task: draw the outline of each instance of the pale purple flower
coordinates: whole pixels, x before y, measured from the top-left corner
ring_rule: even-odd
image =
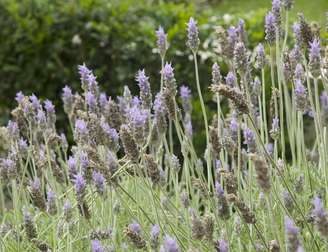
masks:
[[[281,1],[279,0],[272,0],[272,13],[274,14],[276,22],[277,27],[279,27],[281,20]]]
[[[176,88],[175,87],[175,82],[174,72],[174,68],[173,68],[171,63],[166,62],[166,63],[161,71],[161,73],[163,76],[164,83],[166,87]]]
[[[215,191],[217,196],[220,197],[224,196],[224,191],[221,185],[217,180],[215,183]]]
[[[302,82],[304,81],[305,75],[305,74],[302,64],[297,64],[295,68],[294,77],[295,80],[300,80]]]
[[[87,125],[85,121],[81,119],[77,119],[75,122],[75,130],[76,134],[83,136],[85,136],[89,134],[89,129],[88,131]]]
[[[92,71],[88,69],[86,65],[85,64],[84,62],[83,65],[79,65],[78,68],[78,70],[80,77],[82,83],[87,83],[88,76],[92,73]]]
[[[35,177],[34,180],[30,181],[30,186],[33,192],[34,191],[39,191],[41,188],[41,183],[39,179],[40,178]]]
[[[264,48],[263,43],[262,45],[261,43],[257,45],[256,50],[256,56],[255,67],[258,69],[263,69],[266,63],[265,49]]]
[[[187,44],[190,49],[195,53],[198,49],[199,43],[200,43],[199,39],[198,34],[197,22],[191,17],[187,25],[187,38],[188,36]]]
[[[167,35],[164,30],[160,25],[157,31],[156,30],[157,43],[157,47],[162,58],[164,58],[165,55],[168,48]]]
[[[247,50],[244,43],[242,42],[237,42],[235,45],[233,55],[233,62],[236,70],[243,72],[244,72],[247,70],[248,64],[248,55]]]
[[[68,159],[67,163],[68,167],[68,171],[69,177],[71,180],[74,180],[75,176],[76,176],[78,171],[77,168],[77,162],[75,158],[71,156]]]
[[[232,71],[229,71],[226,77],[225,78],[226,84],[231,87],[235,87],[237,84],[237,79],[235,75]]]
[[[130,230],[136,234],[140,235],[141,233],[141,228],[140,224],[135,221],[132,222],[132,223],[128,225],[129,230]]]
[[[218,64],[215,62],[212,67],[212,84],[213,84],[217,85],[221,83],[222,77],[220,72],[220,68]]]
[[[153,106],[154,111],[155,115],[155,116],[160,115],[164,115],[166,112],[165,104],[164,103],[163,96],[161,92],[158,92],[155,97],[154,103]]]
[[[318,78],[320,76],[321,72],[321,59],[320,52],[321,48],[320,47],[320,43],[319,39],[314,39],[310,44],[309,63],[309,67],[310,71],[314,78]]]
[[[287,243],[288,251],[296,251],[299,246],[300,246],[300,242],[298,238],[299,230],[299,228],[295,226],[295,225],[292,219],[291,219],[287,216],[285,216],[285,230],[287,238]]]
[[[83,151],[82,150],[79,154],[79,160],[81,167],[83,171],[87,169],[89,167],[90,163],[87,152]]]
[[[151,243],[152,248],[157,248],[158,246],[159,241],[160,227],[158,224],[154,224],[156,225],[152,225],[150,233],[150,237]]]
[[[136,80],[140,89],[140,97],[144,105],[145,105],[147,109],[149,105],[150,106],[152,98],[151,92],[150,88],[149,77],[146,76],[145,71],[144,69],[138,71],[136,76]]]
[[[217,241],[217,245],[216,246],[217,252],[227,252],[229,251],[229,247],[227,241],[223,239],[221,239]]]
[[[19,128],[17,123],[13,121],[9,120],[7,126],[8,134],[13,137],[16,138],[20,137],[19,136]]]
[[[322,91],[321,95],[320,96],[320,102],[323,109],[326,110],[328,109],[328,96],[326,91]]]
[[[149,92],[150,88],[149,79],[150,78],[146,76],[144,68],[143,70],[138,70],[138,71],[135,78],[138,83],[138,85],[140,89],[146,91],[144,92]]]
[[[77,195],[82,196],[84,194],[86,187],[86,182],[82,174],[77,174],[75,177],[74,181],[74,185]]]
[[[236,133],[238,130],[238,122],[236,117],[232,117],[229,124],[229,128],[232,133]]]
[[[176,239],[168,235],[165,235],[164,240],[164,246],[165,252],[179,252],[180,250],[177,242]]]
[[[106,251],[104,246],[103,246],[99,240],[92,240],[91,244],[91,248],[92,252],[104,252]]]
[[[314,39],[313,42],[310,43],[310,50],[309,57],[310,61],[317,60],[319,57],[320,59],[320,49],[321,51],[320,45],[320,41],[318,39]]]
[[[302,44],[303,39],[302,38],[301,25],[298,23],[294,23],[292,27],[293,32],[296,44],[296,45],[300,47]]]
[[[150,235],[152,240],[153,239],[155,240],[158,239],[160,232],[160,226],[157,224],[153,225],[152,224]]]
[[[231,52],[232,54],[235,46],[235,44],[238,40],[238,33],[237,29],[233,26],[230,26],[227,30],[227,42],[229,47],[232,52]]]
[[[99,172],[95,171],[94,170],[92,175],[93,181],[97,189],[97,190],[100,194],[104,193],[105,189],[105,179],[103,175]]]
[[[63,101],[65,104],[69,104],[72,103],[73,96],[71,88],[67,86],[66,85],[63,89],[62,97]]]
[[[273,44],[275,42],[276,34],[276,20],[274,14],[270,11],[269,11],[266,16],[265,19],[265,38],[269,44]]]
[[[90,111],[95,112],[97,109],[97,99],[95,95],[90,91],[88,91],[85,96],[86,102]]]
[[[314,217],[316,226],[320,233],[323,237],[328,237],[328,215],[324,208],[324,205],[322,201],[319,197],[316,196],[313,201],[313,205],[314,207],[312,212]]]
[[[69,202],[71,201],[66,200],[63,206],[63,210],[66,221],[69,221],[72,217],[72,212],[73,208],[71,203]]]
[[[101,94],[100,92],[99,99],[99,104],[101,109],[104,110],[108,102],[108,99],[106,94],[102,92]]]
[[[51,101],[49,100],[45,100],[44,103],[44,107],[47,113],[50,114],[54,114],[55,112],[55,107]]]
[[[126,115],[129,119],[132,125],[137,128],[144,127],[148,119],[149,114],[148,111],[137,106],[132,106],[134,107],[129,108]]]
[[[26,153],[28,148],[28,145],[27,140],[23,139],[24,138],[20,138],[18,142],[19,150],[21,153]]]
[[[185,113],[190,113],[191,111],[191,101],[190,103],[191,95],[191,91],[188,86],[182,85],[180,88],[180,96],[182,101],[182,105]]]
[[[20,91],[16,93],[16,95],[15,100],[16,100],[18,104],[22,103],[22,102],[24,98],[24,94]]]
[[[249,128],[245,128],[243,131],[244,139],[244,144],[250,145],[254,143],[255,141],[255,136],[254,132],[250,129]]]
[[[313,212],[314,216],[321,218],[322,217],[326,215],[323,205],[323,203],[321,199],[317,196],[316,196],[313,201],[313,207],[314,205]]]
[[[30,101],[35,111],[36,110],[37,110],[41,107],[39,99],[34,95],[36,94],[32,94],[29,98]]]
[[[100,125],[102,129],[106,136],[108,136],[112,141],[117,142],[118,142],[119,138],[119,135],[117,131],[116,130],[116,129],[110,127],[108,123],[106,121],[102,120],[101,119]]]
[[[37,112],[36,118],[37,122],[41,125],[46,123],[46,116],[43,110],[41,109],[40,108]]]
[[[222,164],[221,160],[217,160],[219,159],[215,160],[215,169],[218,170],[222,168]]]
[[[265,148],[266,146],[266,151],[267,151],[269,155],[272,155],[274,150],[274,147],[273,143],[270,143],[266,144]]]
[[[279,129],[279,118],[278,117],[274,117],[272,121],[272,127],[271,127],[273,131],[278,131]]]
[[[187,119],[184,120],[184,125],[186,134],[188,137],[192,137],[193,133],[193,130],[192,123],[189,115],[187,118]]]

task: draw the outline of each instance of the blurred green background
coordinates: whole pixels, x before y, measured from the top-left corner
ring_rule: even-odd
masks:
[[[137,90],[134,77],[138,69],[145,68],[154,91],[158,90],[159,82],[160,58],[154,51],[156,40],[154,32],[161,24],[168,33],[170,47],[167,58],[175,67],[178,84],[189,84],[195,91],[193,65],[190,59],[190,52],[186,47],[185,25],[190,16],[196,17],[200,26],[200,37],[202,44],[200,50],[200,77],[204,92],[210,83],[211,65],[216,58],[212,46],[215,26],[222,24],[226,26],[235,25],[241,17],[245,20],[249,39],[249,47],[253,48],[258,42],[263,40],[263,22],[265,13],[272,3],[268,0],[246,0],[170,1],[147,0],[0,0],[0,123],[3,124],[9,117],[10,111],[15,105],[14,98],[17,91],[21,90],[26,94],[34,93],[39,97],[53,100],[59,112],[59,127],[64,126],[64,116],[61,109],[60,93],[65,84],[71,85],[74,90],[79,90],[79,79],[76,66],[84,62],[93,69],[103,90],[113,96],[121,92],[125,84],[137,95]],[[296,13],[302,11],[308,19],[318,21],[323,28],[325,24],[325,11],[328,11],[328,0],[296,0],[292,14],[292,19],[296,17]],[[201,128],[201,121],[200,105],[195,100],[193,118],[196,131]],[[215,107],[208,92],[204,97],[209,108]],[[196,137],[202,137],[201,133]]]

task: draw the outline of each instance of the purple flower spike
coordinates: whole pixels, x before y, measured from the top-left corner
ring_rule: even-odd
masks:
[[[184,85],[180,87],[180,96],[182,100],[182,104],[185,113],[190,113],[191,111],[191,106],[190,102],[191,96],[191,90],[186,86]]]
[[[105,179],[104,177],[100,172],[94,171],[92,175],[93,180],[98,192],[101,194],[104,193],[105,189]]]
[[[321,74],[321,59],[320,52],[321,50],[320,43],[319,39],[314,39],[312,43],[310,43],[309,63],[309,67],[310,71],[314,78],[318,78]]]
[[[285,217],[285,228],[287,233],[290,233],[296,235],[298,234],[299,230],[295,225],[293,221],[288,217]]]
[[[38,98],[33,94],[29,97],[30,102],[31,102],[34,109],[37,110],[39,109],[41,105],[40,106],[40,102]]]
[[[200,41],[199,42],[198,33],[197,22],[191,17],[187,25],[187,38],[188,36],[187,44],[190,49],[195,53],[197,52]]]
[[[164,240],[164,246],[165,252],[179,252],[180,250],[178,245],[176,239],[168,235],[165,235]]]
[[[66,86],[63,89],[62,97],[64,102],[64,103],[68,103],[71,102],[72,98],[73,94],[72,96],[72,91],[70,87]]]
[[[237,82],[236,76],[235,76],[233,72],[229,71],[226,77],[225,76],[226,84],[231,87],[235,87]]]
[[[24,95],[20,90],[17,94],[16,92],[16,96],[15,99],[19,104],[22,103],[23,99],[24,99]]]
[[[221,83],[221,80],[222,78],[219,65],[215,62],[212,67],[212,84],[213,84],[217,85]]]
[[[266,16],[265,19],[265,34],[266,34],[265,38],[269,44],[273,44],[275,42],[276,34],[276,28],[275,23],[276,25],[276,20],[274,14],[270,11],[269,11]]]
[[[158,224],[156,224],[152,226],[151,229],[150,236],[151,234],[151,239],[155,240],[158,239],[160,232],[160,228]]]
[[[86,182],[82,174],[77,174],[75,177],[74,184],[77,195],[83,195],[86,188]]]
[[[133,223],[129,224],[128,228],[133,232],[136,234],[140,235],[141,233],[141,228],[140,224],[135,221]]]
[[[55,107],[50,100],[45,100],[44,103],[44,107],[48,114],[54,114],[55,112]]]
[[[224,195],[224,191],[221,185],[217,180],[215,183],[215,189],[217,196],[223,196]]]
[[[144,68],[143,70],[139,70],[136,75],[136,80],[138,83],[139,88],[145,92],[149,92],[150,88],[149,81],[149,77],[146,76]]]
[[[323,237],[328,237],[328,215],[324,208],[324,205],[322,201],[319,197],[316,196],[313,201],[313,205],[314,207],[312,212],[313,212],[314,217],[316,226],[318,230]]]
[[[328,109],[328,96],[326,91],[322,91],[321,95],[320,96],[320,102],[323,109],[326,110]]]
[[[229,128],[232,133],[236,133],[238,130],[238,122],[236,117],[232,117],[230,121]]]
[[[174,68],[173,68],[171,63],[166,62],[166,65],[165,63],[163,70],[162,68],[161,74],[163,74],[163,77],[164,81],[169,81],[173,79],[174,79]]]
[[[75,133],[77,138],[81,138],[81,139],[86,137],[89,134],[89,130],[88,130],[86,122],[84,120],[78,119],[77,121],[76,119],[75,126],[75,130],[74,134]]]
[[[99,104],[102,110],[104,110],[108,102],[108,99],[106,94],[104,93],[100,93],[99,98]]]
[[[30,185],[31,189],[36,191],[41,189],[41,183],[39,179],[40,178],[35,177],[33,181],[30,182]]]
[[[227,241],[223,239],[219,239],[221,240],[218,240],[216,244],[216,248],[218,252],[227,252],[229,251],[229,247]]]
[[[320,45],[320,41],[318,39],[314,39],[313,42],[310,43],[310,60],[316,58],[320,58],[320,49],[321,51]]]
[[[92,252],[103,252],[107,251],[105,249],[99,240],[92,240],[91,245]]]
[[[89,91],[90,92],[87,92],[85,97],[86,101],[87,104],[89,109],[91,110],[89,111],[96,112],[97,108],[97,99],[93,93]]]
[[[86,83],[89,75],[92,73],[91,70],[88,69],[85,63],[82,64],[84,65],[80,65],[78,66],[78,70],[80,77],[82,84],[83,82]]]
[[[157,43],[157,47],[162,58],[164,58],[165,55],[168,48],[167,35],[164,30],[160,25],[157,31],[156,30]]]

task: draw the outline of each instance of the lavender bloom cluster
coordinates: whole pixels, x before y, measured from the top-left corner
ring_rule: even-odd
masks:
[[[1,251],[20,251],[23,247],[33,251],[67,251],[90,250],[94,252],[139,250],[168,252],[191,251],[283,251],[326,251],[328,232],[327,194],[328,178],[327,162],[328,90],[328,45],[314,25],[310,25],[301,13],[292,28],[293,40],[288,39],[288,14],[294,4],[292,0],[273,0],[271,9],[265,17],[265,40],[254,48],[248,47],[247,22],[240,20],[235,26],[217,27],[216,33],[220,50],[216,61],[211,68],[211,85],[205,97],[214,96],[204,102],[199,91],[200,102],[194,99],[194,80],[188,80],[188,85],[183,84],[172,63],[166,62],[169,48],[168,36],[161,26],[155,32],[156,38],[154,42],[162,67],[156,76],[148,76],[149,72],[141,67],[135,76],[136,94],[127,86],[122,87],[124,92],[114,98],[105,93],[93,71],[85,64],[78,66],[81,84],[80,90],[72,90],[68,85],[63,88],[61,97],[67,118],[66,134],[56,128],[56,111],[60,110],[49,100],[18,92],[16,96],[17,107],[12,111],[12,117],[5,127],[0,127],[0,173]],[[191,17],[186,25],[186,49],[193,51],[196,87],[200,91],[200,79],[197,71],[198,53],[202,46],[201,34],[196,20]],[[199,133],[201,126],[197,113],[202,108],[203,117],[211,116],[210,127],[204,119],[206,137]],[[161,82],[159,91],[153,84]],[[205,147],[200,152],[196,146]]]

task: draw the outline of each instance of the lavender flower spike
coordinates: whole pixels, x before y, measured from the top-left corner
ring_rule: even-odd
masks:
[[[276,34],[276,22],[275,17],[271,11],[269,11],[266,16],[265,19],[265,38],[267,42],[271,45],[275,42]]]
[[[139,70],[137,74],[136,75],[136,80],[140,89],[140,97],[145,108],[150,108],[152,99],[152,97],[150,89],[149,77],[146,76],[144,68],[143,70]]]
[[[92,252],[104,252],[106,251],[105,248],[104,248],[99,240],[93,240],[91,246]]]
[[[328,237],[328,215],[324,208],[322,200],[318,197],[316,196],[313,201],[313,207],[314,205],[313,212],[316,226],[320,233],[323,237]]]
[[[222,75],[221,77],[220,69],[219,65],[215,62],[212,67],[212,84],[217,85],[219,85],[222,80]]]
[[[187,35],[188,39],[187,42],[187,46],[191,49],[193,53],[196,53],[198,49],[200,41],[198,35],[197,21],[196,21],[191,17],[187,25]]]
[[[160,25],[157,31],[156,30],[157,42],[157,46],[159,53],[162,58],[164,58],[167,50],[168,48],[167,35],[164,30]]]
[[[180,250],[178,245],[176,239],[168,235],[165,235],[164,240],[164,247],[163,245],[164,250],[162,251],[167,252],[179,252]]]
[[[320,46],[320,42],[318,39],[314,39],[313,42],[310,43],[309,64],[309,68],[314,78],[318,78],[320,76],[321,72],[321,61],[320,50],[321,50]]]
[[[156,224],[151,227],[150,237],[151,239],[151,244],[152,248],[156,249],[157,248],[159,244],[159,240],[160,228],[158,224]]]
[[[299,230],[295,225],[293,221],[288,217],[286,215],[285,220],[285,228],[287,239],[287,243],[288,251],[297,251],[298,247],[300,246],[300,242],[298,238]]]

